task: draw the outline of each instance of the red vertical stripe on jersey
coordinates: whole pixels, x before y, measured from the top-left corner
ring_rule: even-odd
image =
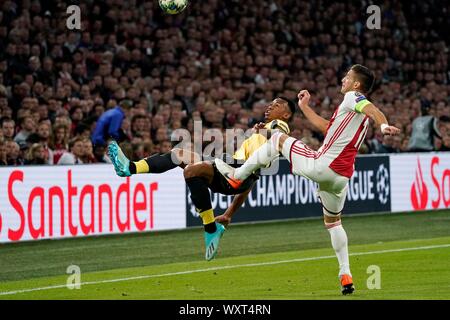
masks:
[[[295,143],[295,140],[291,145],[289,153],[289,160],[291,174],[292,172],[293,174],[292,169],[292,150]]]
[[[369,124],[367,124],[367,127],[366,125],[363,131],[360,135],[361,136],[362,136],[357,146],[356,147],[357,150],[359,150],[361,146],[364,141],[364,137],[366,134],[367,133]],[[368,117],[367,116],[364,118],[363,125],[366,123]]]
[[[327,143],[325,148],[323,148],[321,152],[316,156],[319,157],[325,153],[339,137],[350,122],[356,114],[357,113],[349,113],[344,119],[338,127],[334,133],[332,137],[328,143]]]
[[[368,116],[366,116],[352,139],[338,156],[329,166],[335,172],[350,179],[353,173],[354,169],[354,160],[356,156],[358,150],[355,145],[361,135],[364,128],[364,124]]]
[[[324,138],[325,139],[328,133],[329,129],[332,125],[337,115],[339,109],[339,105],[334,112],[330,120],[326,129],[326,130]]]

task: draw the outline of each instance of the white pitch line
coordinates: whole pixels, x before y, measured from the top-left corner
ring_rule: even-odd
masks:
[[[214,271],[246,267],[255,267],[273,265],[291,263],[295,262],[314,261],[326,259],[335,258],[334,254],[329,256],[323,256],[303,258],[265,262],[245,264],[223,266],[201,269],[159,274],[138,276],[125,278],[121,278],[98,281],[83,282],[79,284],[82,286],[97,284],[111,283],[153,278],[181,275],[197,273],[203,272]],[[444,244],[442,245],[437,245],[416,247],[393,249],[375,251],[363,252],[348,254],[351,256],[357,256],[377,254],[421,250],[425,250],[450,247],[450,244]],[[10,291],[0,292],[0,296],[12,295],[37,291],[41,291],[54,289],[67,288],[66,284],[62,285],[58,285]]]

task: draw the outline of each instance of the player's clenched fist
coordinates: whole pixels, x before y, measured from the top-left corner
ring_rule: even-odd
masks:
[[[384,135],[389,135],[394,136],[399,134],[401,130],[398,128],[394,126],[386,125],[387,126],[382,126],[381,130]]]
[[[301,108],[308,105],[310,98],[310,93],[306,90],[301,90],[298,95],[299,102],[298,103],[299,107]]]

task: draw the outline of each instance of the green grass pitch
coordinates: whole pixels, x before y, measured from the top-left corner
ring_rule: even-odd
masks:
[[[248,300],[276,299],[450,299],[450,210],[422,212],[344,217],[343,222],[349,238],[350,261],[356,290],[352,296],[341,296],[337,277],[338,265],[331,246],[329,235],[320,219],[298,220],[264,223],[231,225],[223,236],[219,255],[211,262],[204,261],[203,235],[200,228],[177,231],[20,243],[0,245],[0,299],[162,299],[179,300],[184,299],[207,300],[242,299]],[[66,284],[69,276],[66,272],[69,265],[78,265],[81,270],[81,289],[67,289]],[[378,266],[380,271],[380,289],[369,289],[367,283],[371,274],[369,266]]]

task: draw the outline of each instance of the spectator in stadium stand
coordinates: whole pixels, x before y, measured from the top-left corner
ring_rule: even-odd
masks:
[[[441,145],[439,149],[436,151],[450,151],[450,135],[445,136],[442,140]]]
[[[171,142],[169,141],[162,141],[160,144],[160,153],[167,153],[171,151],[173,147]]]
[[[55,125],[54,124],[52,141],[50,145],[52,150],[53,150],[53,163],[56,164],[64,153],[68,151],[69,130],[67,126],[63,124],[58,124],[60,125]]]
[[[394,153],[398,152],[396,148],[394,148],[394,137],[390,136],[389,135],[389,139],[387,136],[384,136],[382,142],[378,147],[376,150],[376,153]]]
[[[93,150],[93,146],[91,140],[88,138],[82,138],[83,146],[83,155],[80,159],[84,162],[82,163],[96,163],[97,161],[96,157],[94,155]]]
[[[450,116],[445,115],[441,115],[439,119],[439,125],[440,123],[439,129],[442,135],[442,139],[437,139],[437,141],[440,145],[437,147],[437,151],[450,151]]]
[[[74,136],[78,133],[76,131],[78,126],[81,122],[83,119],[83,111],[80,105],[79,104],[75,104],[70,110],[70,116],[72,121],[71,134],[73,136]]]
[[[18,143],[19,144],[22,142],[26,142],[27,139],[30,134],[34,133],[36,129],[36,125],[34,120],[33,117],[29,116],[24,116],[24,117],[20,119],[20,125],[21,129],[14,138],[14,141]]]
[[[74,136],[79,136],[83,138],[88,138],[90,139],[91,134],[91,130],[89,125],[85,122],[80,122],[76,127],[74,132]]]
[[[95,145],[94,148],[93,153],[95,158],[95,162],[100,163],[111,163],[111,161],[107,155],[106,154],[106,146],[102,145]],[[149,154],[151,153],[146,153],[146,155]]]
[[[21,152],[21,148],[17,142],[13,141],[6,141],[5,143],[7,155],[7,163],[12,166],[21,165],[24,163],[23,158]],[[27,145],[26,142],[22,142],[22,149],[26,149]]]
[[[6,118],[4,118],[1,119],[1,129],[3,137],[3,139],[8,140],[13,140],[15,135],[15,122],[13,119],[4,117]]]
[[[252,110],[255,102],[270,101],[278,94],[294,99],[299,88],[311,88],[315,101],[310,101],[321,116],[328,119],[338,103],[336,93],[344,71],[352,64],[360,63],[374,70],[377,80],[371,99],[379,101],[394,125],[402,124],[404,134],[400,145],[405,145],[410,139],[413,120],[420,116],[420,103],[429,104],[436,118],[450,114],[449,38],[445,32],[450,29],[450,1],[441,1],[439,7],[420,0],[412,0],[381,7],[384,20],[382,29],[374,31],[364,28],[367,16],[363,13],[367,5],[363,2],[334,1],[332,6],[323,1],[315,2],[293,0],[266,2],[257,0],[237,1],[192,1],[186,13],[174,16],[163,15],[156,1],[139,1],[140,6],[130,7],[128,1],[80,2],[81,10],[92,14],[82,15],[82,31],[68,30],[63,22],[66,15],[67,1],[18,1],[0,0],[0,118],[12,118],[19,125],[23,116],[33,116],[36,124],[47,116],[51,120],[53,129],[61,121],[74,123],[69,139],[76,135],[77,122],[85,123],[86,117],[94,115],[97,120],[124,99],[129,98],[142,108],[151,123],[151,138],[142,137],[141,143],[151,143],[155,145],[150,152],[157,152],[156,130],[165,125],[170,131],[180,126],[192,129],[194,117],[210,121],[211,126],[241,128],[245,130],[251,127],[252,120],[259,118],[258,109]],[[381,137],[369,135],[362,150],[373,153],[381,142]],[[297,137],[304,137],[306,127],[291,125]],[[207,105],[212,105],[225,114],[212,114]],[[182,105],[183,120],[177,115],[178,103]],[[134,114],[130,113],[124,121],[129,123]],[[17,140],[26,142],[23,131]],[[443,149],[446,134],[441,131]],[[71,108],[79,104],[82,114],[76,107],[71,114]],[[236,101],[232,109],[226,101]],[[170,104],[168,112],[161,105]],[[215,13],[205,18],[206,11]],[[94,134],[95,124],[88,129]],[[313,137],[322,141],[315,131]]]
[[[92,141],[94,145],[106,145],[106,141],[109,137],[119,142],[125,140],[126,136],[121,127],[122,123],[128,112],[132,106],[132,102],[129,100],[122,100],[116,107],[112,109],[105,112],[97,121],[96,126],[92,135]]]
[[[35,143],[27,150],[24,163],[26,165],[37,165],[48,164],[48,155],[45,150],[45,149],[42,144],[38,143]]]
[[[6,143],[4,141],[0,141],[0,166],[4,166],[8,165],[7,160],[7,156]]]
[[[429,106],[422,106],[422,115],[414,120],[412,124],[412,133],[409,142],[408,150],[412,152],[429,152],[435,150],[435,138],[441,139],[442,137],[438,127],[438,120],[434,115],[429,114],[430,108]]]
[[[51,125],[49,120],[42,120],[38,125],[37,131],[37,135],[39,139],[39,142],[43,147],[46,154],[47,164],[53,164],[53,158],[54,160],[53,151],[50,147],[52,139],[52,134]]]
[[[65,152],[61,157],[57,163],[59,165],[66,165],[81,164],[83,163],[82,158],[85,155],[82,138],[78,137],[74,137],[69,143],[69,152]]]

